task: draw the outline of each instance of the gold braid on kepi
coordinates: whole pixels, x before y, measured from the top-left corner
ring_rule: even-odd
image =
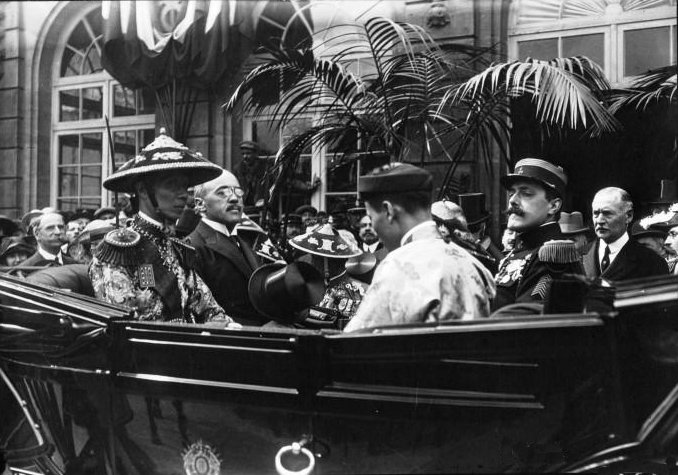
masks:
[[[138,245],[140,241],[140,234],[129,228],[119,228],[107,233],[95,252],[95,257],[101,262],[113,265],[128,266],[135,266],[139,264],[140,260]]]
[[[538,257],[541,262],[559,264],[568,264],[578,262],[580,258],[577,252],[574,242],[567,240],[551,240],[544,243],[539,250]]]

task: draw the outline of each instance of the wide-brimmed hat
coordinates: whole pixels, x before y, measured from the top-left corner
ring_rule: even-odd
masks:
[[[655,237],[665,239],[667,235],[667,231],[653,227],[646,228],[642,225],[640,221],[637,221],[632,224],[630,232],[631,237],[635,238],[646,237]]]
[[[668,211],[664,211],[656,212],[650,216],[644,217],[639,221],[642,226],[647,229],[656,229],[668,232],[672,228],[678,226],[678,203],[674,203],[669,209]]]
[[[140,154],[124,163],[117,171],[104,180],[103,185],[108,190],[120,192],[135,192],[135,183],[149,176],[176,171],[184,172],[189,181],[187,186],[193,186],[217,178],[223,171],[220,167],[204,158],[200,152],[192,150],[168,136],[162,127],[159,136],[142,150]]]
[[[108,213],[112,213],[114,217],[117,213],[115,208],[113,207],[101,207],[94,212],[93,217],[95,219],[100,219],[101,215]]]
[[[31,224],[34,220],[43,214],[43,211],[39,209],[33,209],[23,215],[21,219],[22,227],[27,233],[30,232]]]
[[[4,215],[0,215],[0,234],[3,236],[12,236],[19,228],[14,220]]]
[[[0,259],[4,259],[8,255],[18,252],[24,252],[30,256],[37,251],[35,247],[30,245],[25,239],[21,237],[17,237],[13,236],[4,238],[0,244]]]
[[[515,183],[521,181],[530,181],[538,183],[551,189],[557,193],[559,197],[564,198],[567,182],[567,176],[562,168],[552,164],[544,160],[533,158],[525,158],[517,162],[514,169],[514,172],[501,177],[500,181],[504,187],[508,189]]]
[[[589,227],[584,225],[584,221],[582,213],[578,211],[573,211],[572,213],[562,212],[559,220],[559,224],[561,229],[562,234],[567,235],[571,235],[586,232],[589,230]]]
[[[330,258],[339,258],[346,259],[360,255],[362,251],[353,248],[345,239],[340,236],[339,232],[334,229],[331,224],[324,224],[314,228],[309,232],[295,237],[289,240],[289,244],[293,247],[307,253]]]
[[[250,300],[257,311],[276,321],[284,323],[292,323],[296,321],[296,313],[320,302],[324,295],[325,291],[323,276],[316,268],[309,264],[301,262],[287,264],[280,262],[265,265],[256,269],[250,278],[248,286],[248,292]]]
[[[458,219],[464,215],[462,208],[457,204],[452,201],[447,200],[435,201],[437,202],[432,203],[431,208],[431,213],[433,217],[438,219],[442,221],[448,221],[454,219]]]
[[[486,221],[491,217],[491,213],[485,209],[485,193],[475,192],[473,193],[465,193],[457,195],[458,203],[462,209],[465,216],[467,225],[472,226]]]

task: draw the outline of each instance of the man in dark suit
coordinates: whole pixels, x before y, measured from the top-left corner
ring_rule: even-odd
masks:
[[[584,257],[584,267],[587,276],[592,278],[601,277],[606,280],[613,281],[619,281],[657,275],[663,275],[668,274],[668,267],[665,260],[649,249],[629,237],[627,228],[633,217],[633,204],[630,196],[624,189],[613,187],[608,187],[597,192],[592,203],[594,229],[598,239],[595,244]]]
[[[78,263],[76,260],[62,253],[61,246],[66,241],[64,220],[62,215],[58,213],[52,212],[41,215],[34,228],[34,232],[37,243],[37,251],[27,259],[21,263],[20,268],[29,268],[55,266]],[[27,273],[32,270],[28,269]]]
[[[197,254],[196,270],[211,290],[216,300],[233,319],[242,324],[249,325],[260,325],[269,320],[256,311],[248,297],[248,282],[254,270],[260,266],[255,253],[245,240],[238,237],[234,227],[243,219],[243,191],[237,178],[231,172],[223,171],[222,175],[211,181],[195,187],[195,208],[201,215],[201,221],[187,239],[188,243],[195,247]]]

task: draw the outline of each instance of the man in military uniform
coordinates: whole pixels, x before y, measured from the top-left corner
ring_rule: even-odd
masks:
[[[222,322],[230,326],[238,326],[216,302],[207,286],[193,269],[195,250],[173,237],[173,229],[186,204],[188,187],[213,179],[221,174],[221,169],[207,160],[200,154],[173,140],[161,128],[160,135],[137,155],[104,181],[104,187],[111,191],[135,193],[139,201],[139,211],[129,227],[110,232],[96,250],[90,268],[90,274],[96,298],[134,308],[138,319],[191,323]]]
[[[502,185],[509,191],[507,228],[517,233],[515,247],[500,264],[495,280],[497,285],[497,296],[493,303],[493,309],[497,309],[509,304],[532,302],[543,302],[548,296],[552,281],[565,273],[583,274],[583,269],[574,249],[570,242],[562,242],[564,238],[558,223],[567,181],[567,177],[562,168],[540,159],[526,158],[517,162],[513,173],[501,178]],[[546,247],[545,243],[552,240],[558,241]]]

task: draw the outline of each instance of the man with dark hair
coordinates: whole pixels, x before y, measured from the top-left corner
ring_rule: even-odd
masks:
[[[627,229],[633,218],[633,203],[630,194],[621,188],[613,187],[607,187],[598,191],[594,197],[592,204],[592,212],[594,229],[598,239],[584,258],[584,265],[587,276],[593,278],[600,277],[606,280],[618,281],[657,275],[664,275],[669,273],[668,265],[664,259],[651,250],[634,240],[630,239]]]
[[[252,141],[242,141],[240,145],[242,159],[236,168],[235,173],[244,191],[243,200],[245,206],[249,207],[261,204],[260,201],[264,199],[266,191],[265,187],[266,159],[259,159],[259,147],[257,143]]]
[[[213,179],[221,173],[221,169],[207,160],[200,154],[173,140],[161,129],[160,136],[142,150],[139,155],[128,161],[104,181],[104,187],[111,191],[136,193],[139,203],[139,211],[129,227],[110,232],[96,249],[90,268],[90,274],[96,298],[113,303],[125,305],[135,309],[137,319],[189,323],[215,322],[230,325],[234,323],[214,299],[210,290],[193,268],[195,260],[195,250],[172,236],[175,224],[186,204],[188,187]]]
[[[444,241],[431,217],[430,210],[433,180],[430,173],[410,164],[392,163],[361,177],[359,189],[374,228],[389,253],[377,268],[370,286],[356,314],[344,330],[351,331],[376,326],[461,319],[483,318],[489,316],[489,302],[495,292],[491,274],[466,251],[455,244]]]
[[[549,294],[552,281],[566,273],[581,274],[582,270],[578,255],[570,242],[565,242],[558,223],[568,178],[562,168],[540,159],[526,158],[517,162],[513,173],[501,178],[501,183],[509,192],[507,213],[508,217],[507,228],[517,233],[514,249],[502,260],[495,278],[497,285],[497,297],[493,303],[493,310],[514,303],[543,302]],[[557,242],[544,248],[545,242],[553,240]]]

